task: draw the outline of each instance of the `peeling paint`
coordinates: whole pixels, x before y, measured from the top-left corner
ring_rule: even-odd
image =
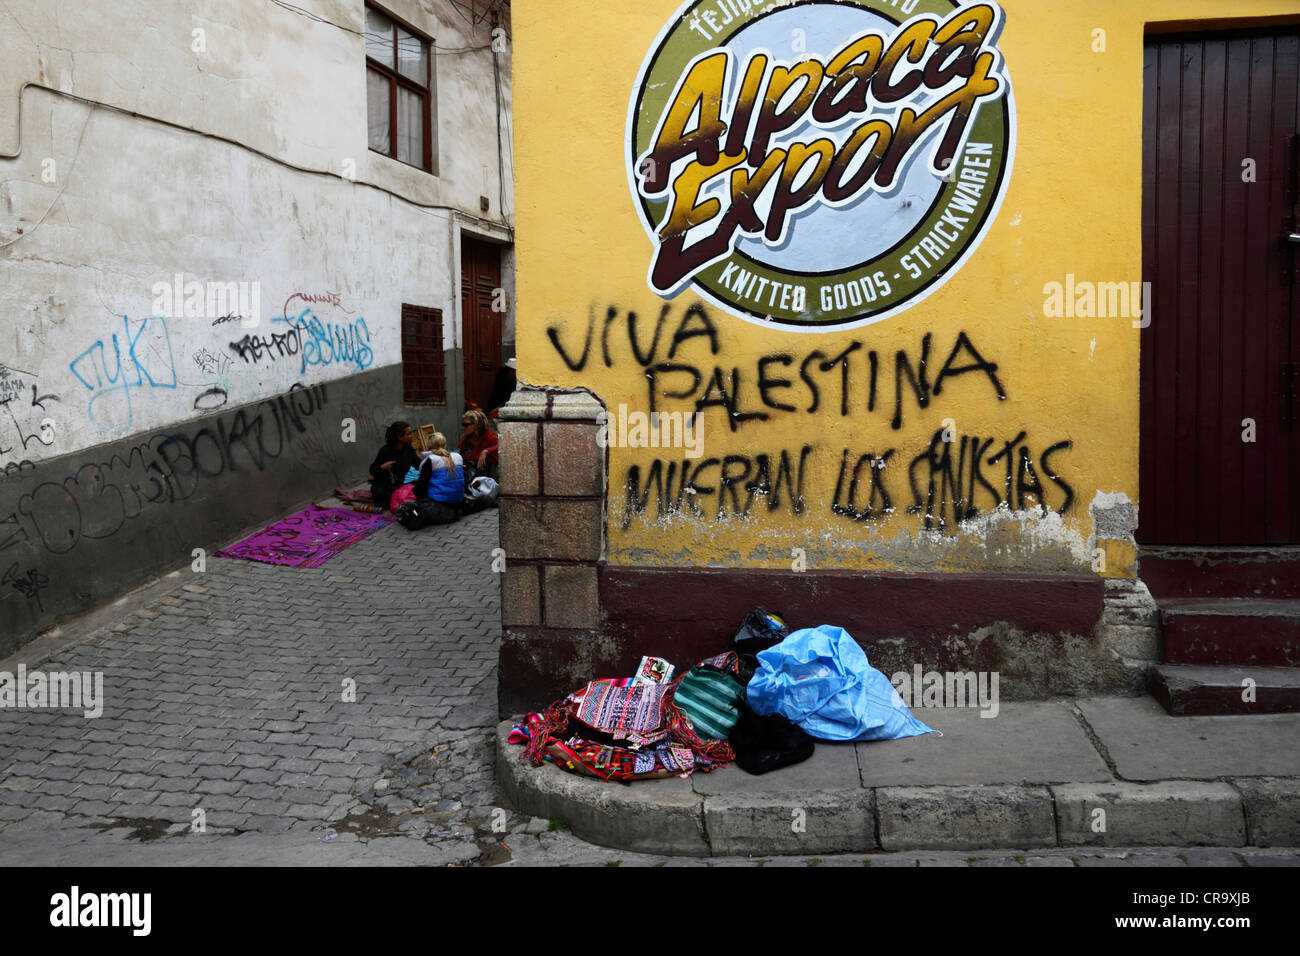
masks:
[[[1091,553],[1087,537],[1056,513],[1014,512],[1003,506],[996,511],[961,523],[957,534],[904,530],[888,537],[825,530],[810,536],[778,534],[789,543],[780,547],[771,542],[772,535],[760,535],[764,524],[758,516],[741,517],[725,516],[715,522],[680,512],[654,521],[652,525],[683,545],[673,549],[633,547],[612,548],[609,555],[613,563],[653,566],[752,567],[791,569],[795,548],[803,549],[808,571],[856,566],[868,570],[897,569],[935,571],[1020,571],[1042,573],[1089,573]],[[698,559],[704,539],[715,543],[720,534],[735,539],[740,529],[753,529],[763,539],[745,552],[735,548],[702,562]]]

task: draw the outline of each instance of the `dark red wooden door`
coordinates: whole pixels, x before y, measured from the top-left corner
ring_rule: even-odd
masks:
[[[1147,544],[1200,545],[1256,545],[1300,542],[1300,501],[1296,497],[1300,458],[1293,383],[1298,333],[1297,244],[1288,235],[1300,231],[1296,136],[1300,128],[1300,31],[1149,38],[1144,53],[1143,278],[1151,283],[1150,325],[1141,332],[1140,542]]]
[[[486,412],[495,376],[501,364],[502,311],[493,311],[494,300],[502,303],[501,286],[500,247],[491,244],[462,237],[461,301],[462,305],[465,395],[467,399],[476,403]]]

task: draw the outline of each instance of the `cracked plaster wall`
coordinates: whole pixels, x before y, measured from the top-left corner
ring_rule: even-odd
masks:
[[[431,176],[367,150],[366,82],[361,0],[303,0],[302,7],[347,29],[321,24],[272,3],[172,2],[73,3],[68,0],[5,0],[0,13],[0,403],[0,467],[45,460],[282,393],[295,383],[316,384],[401,362],[400,306],[407,303],[442,309],[451,403],[457,405],[459,385],[459,246],[462,229],[486,238],[507,239],[501,220],[492,50],[435,56],[437,176]],[[157,283],[172,286],[178,273],[187,281],[243,284],[239,312],[256,302],[260,323],[223,322],[204,286],[204,315],[159,315]],[[445,0],[391,0],[386,7],[452,51],[491,44],[490,25],[472,26]],[[501,52],[504,110],[510,110],[510,54]],[[507,218],[513,215],[508,127],[505,152]],[[233,346],[248,334],[270,345],[252,353]],[[142,115],[91,106],[42,86]],[[506,254],[504,282],[512,299],[512,258]],[[294,343],[292,323],[311,310]],[[490,197],[491,212],[481,213],[479,196]]]

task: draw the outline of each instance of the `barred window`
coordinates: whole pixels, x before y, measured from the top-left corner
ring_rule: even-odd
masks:
[[[442,330],[442,310],[402,304],[402,350],[404,401],[405,405],[446,405],[446,374]]]

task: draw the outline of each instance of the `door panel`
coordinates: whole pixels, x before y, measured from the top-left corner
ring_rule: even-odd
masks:
[[[501,364],[502,313],[493,311],[492,306],[496,292],[501,283],[500,246],[462,237],[461,299],[463,320],[464,374],[466,399],[475,402],[485,411],[496,373]]]
[[[1295,350],[1296,249],[1283,238],[1295,220],[1297,171],[1291,146],[1300,107],[1300,32],[1279,32],[1151,39],[1146,46],[1144,67],[1143,278],[1152,283],[1151,324],[1141,332],[1141,498],[1139,539],[1145,544],[1244,545],[1300,542],[1300,504],[1291,502],[1297,458],[1296,428],[1290,421],[1283,374]],[[1247,419],[1254,421],[1255,442],[1242,441]]]

